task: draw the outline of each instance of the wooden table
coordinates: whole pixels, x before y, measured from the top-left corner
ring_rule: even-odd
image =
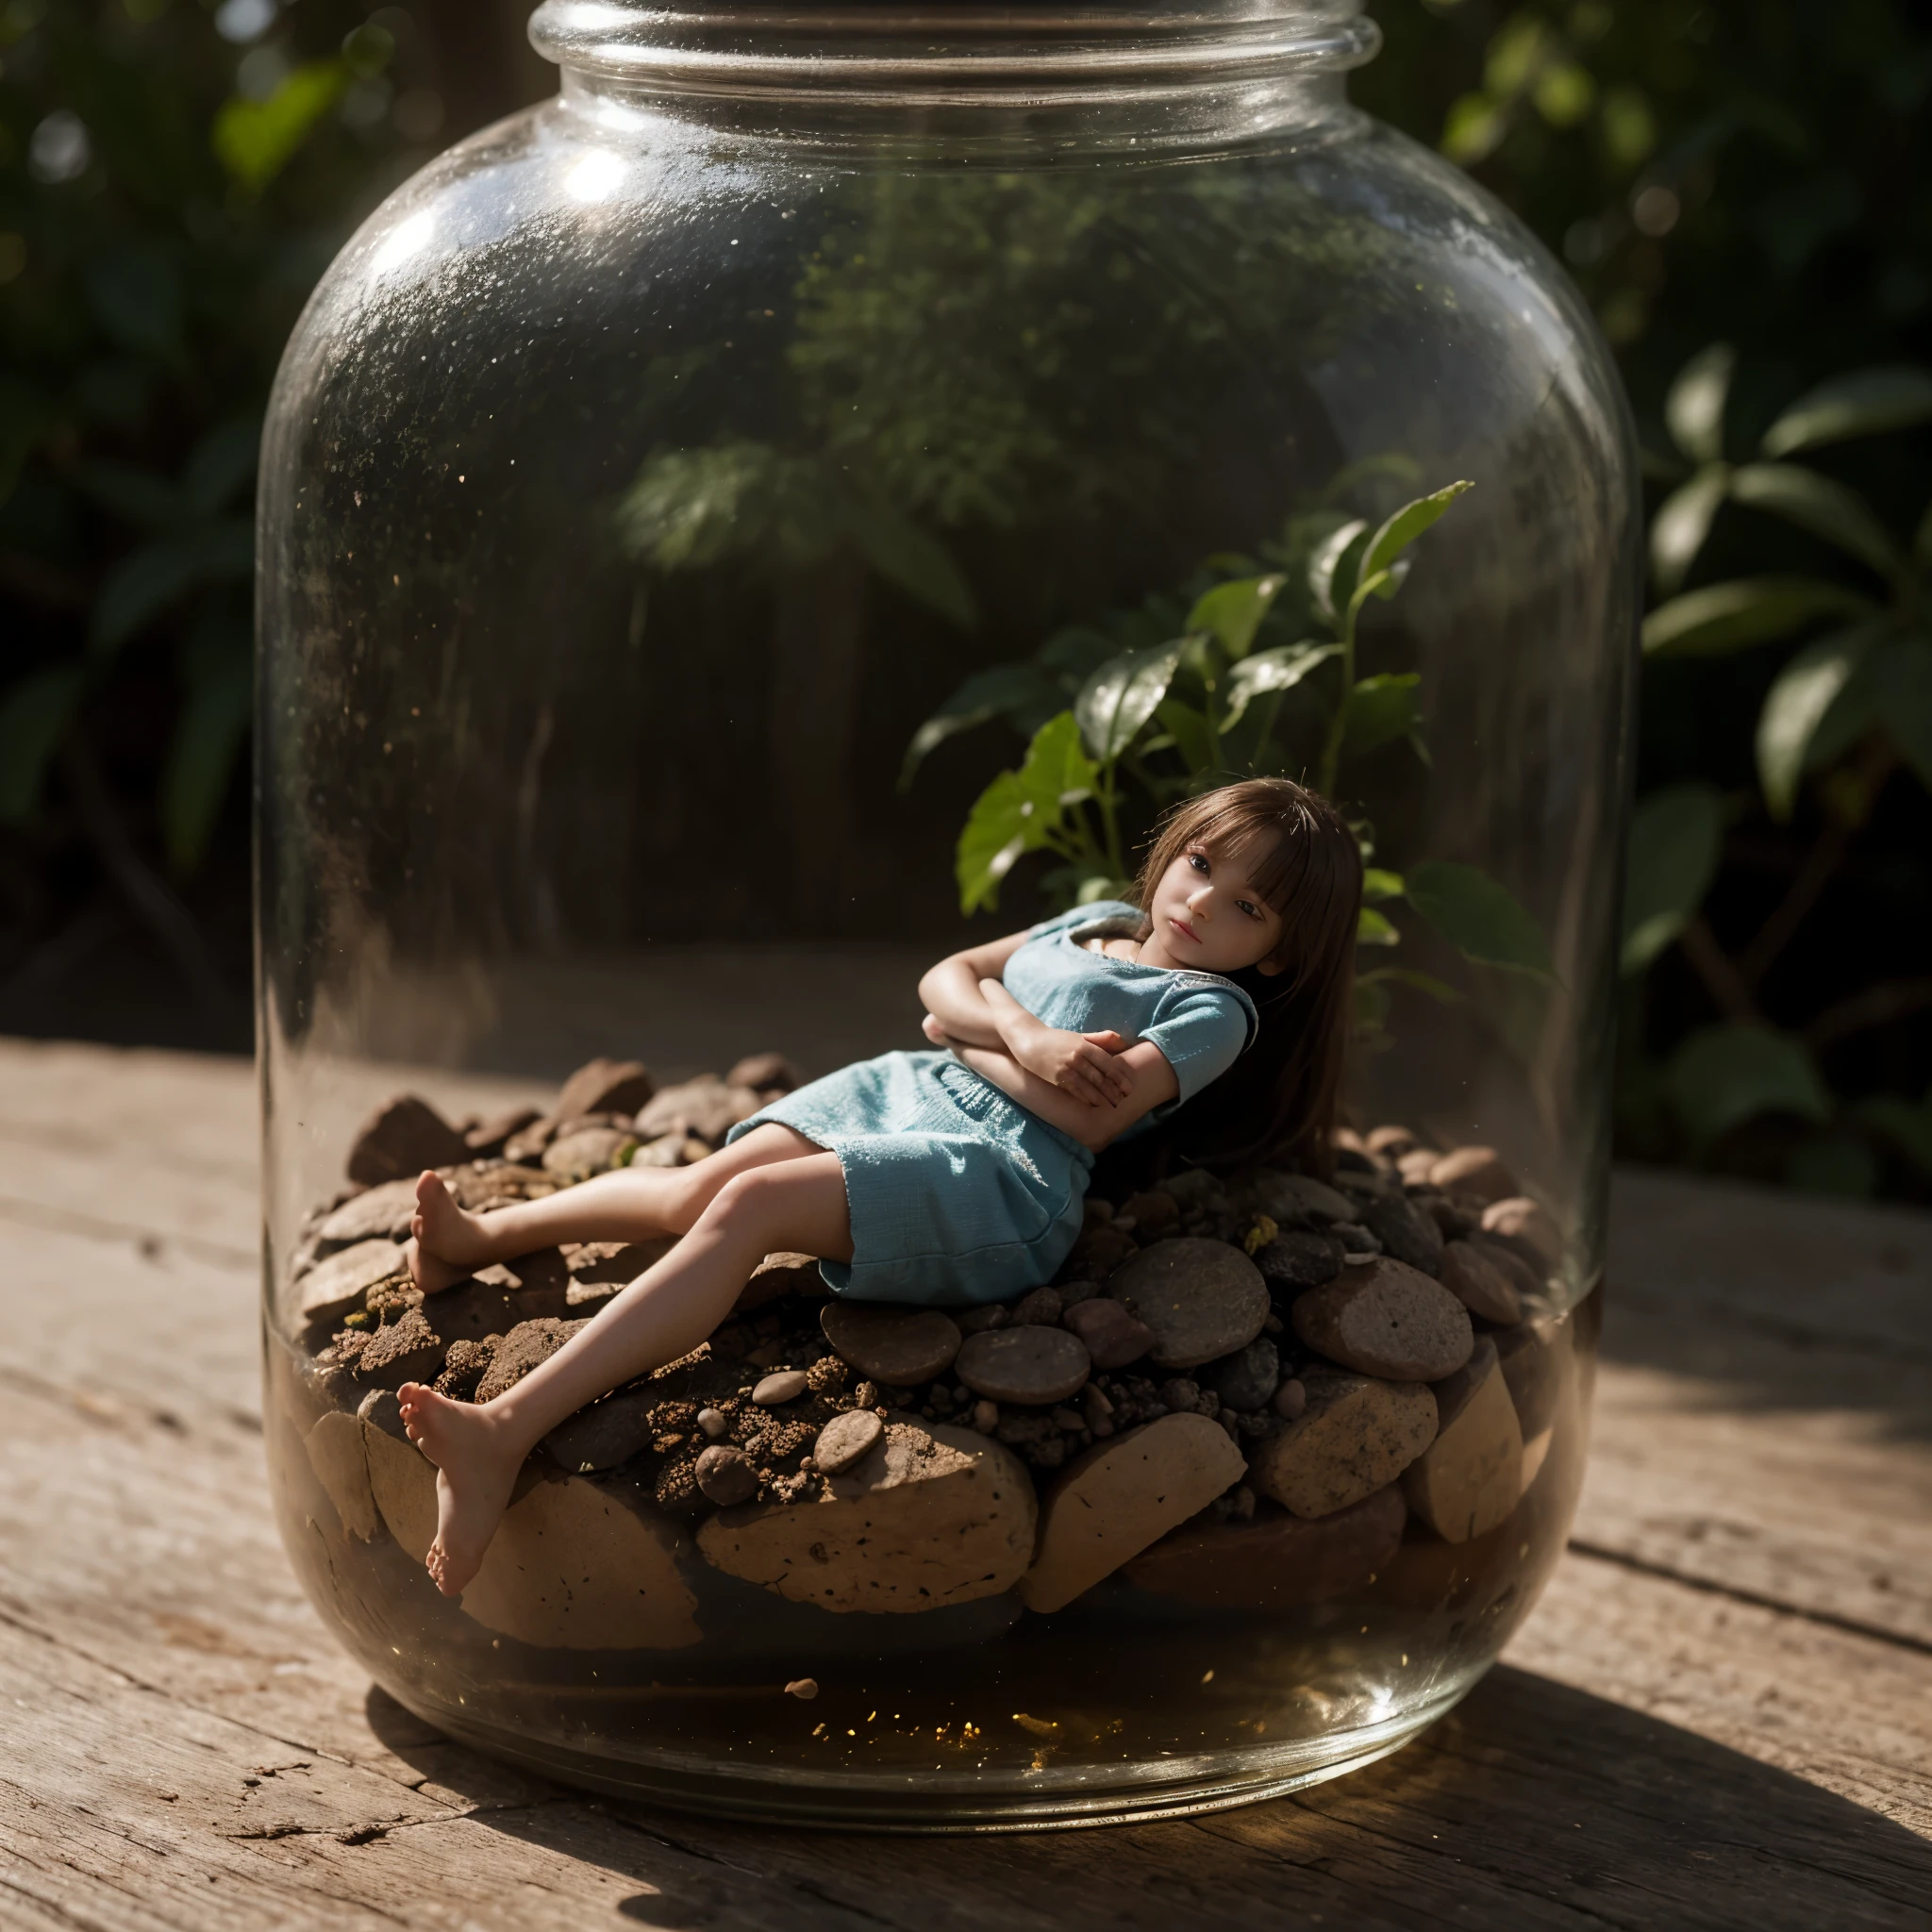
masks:
[[[1137,1828],[979,1839],[903,1839],[764,1830],[581,1798],[449,1744],[370,1687],[334,1647],[294,1586],[272,1527],[259,1462],[254,1084],[239,1062],[0,1041],[0,1927],[601,1927],[1168,1928],[1174,1926],[1924,1927],[1932,1917],[1932,1216],[1817,1204],[1633,1172],[1620,1176],[1592,1472],[1570,1556],[1506,1660],[1456,1713],[1389,1761],[1287,1800]]]

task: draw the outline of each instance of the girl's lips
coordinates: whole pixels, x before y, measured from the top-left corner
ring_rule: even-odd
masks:
[[[1200,943],[1199,934],[1185,921],[1178,918],[1171,918],[1171,924],[1177,932],[1193,943]]]

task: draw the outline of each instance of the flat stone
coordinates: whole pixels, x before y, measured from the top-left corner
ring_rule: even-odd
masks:
[[[808,1379],[805,1372],[789,1369],[763,1375],[753,1390],[752,1401],[759,1407],[774,1407],[789,1404],[807,1392]]]
[[[1017,1325],[1055,1325],[1060,1322],[1064,1305],[1063,1298],[1057,1289],[1047,1286],[1030,1291],[1011,1309],[1011,1321]]]
[[[1337,1277],[1343,1265],[1343,1247],[1329,1232],[1292,1230],[1277,1234],[1259,1247],[1253,1258],[1270,1287],[1297,1290],[1318,1287]]]
[[[636,1147],[637,1136],[629,1130],[608,1126],[591,1126],[562,1135],[551,1141],[541,1156],[544,1172],[566,1181],[580,1181],[608,1171],[617,1164],[625,1149]]]
[[[1566,1379],[1574,1366],[1572,1324],[1558,1318],[1539,1314],[1491,1337],[1497,1351],[1503,1374],[1526,1442],[1548,1431],[1562,1407]]]
[[[1483,1211],[1481,1224],[1485,1232],[1528,1244],[1545,1268],[1554,1268],[1561,1258],[1563,1240],[1553,1220],[1538,1203],[1521,1195],[1491,1202]]]
[[[1177,1227],[1182,1210],[1173,1194],[1162,1190],[1151,1190],[1136,1193],[1122,1204],[1119,1209],[1120,1217],[1133,1220],[1136,1234],[1146,1240],[1158,1239]]]
[[[462,1129],[462,1137],[473,1157],[483,1158],[500,1155],[510,1139],[543,1116],[538,1108],[524,1106],[502,1110],[479,1120]]]
[[[1103,1371],[1117,1370],[1143,1357],[1155,1344],[1154,1331],[1128,1312],[1121,1304],[1102,1294],[1077,1303],[1062,1311],[1061,1325],[1078,1337],[1089,1352],[1092,1367]]]
[[[1280,1379],[1278,1351],[1274,1342],[1263,1335],[1243,1349],[1200,1369],[1195,1376],[1201,1387],[1214,1392],[1224,1408],[1251,1413],[1266,1408]]]
[[[1066,1329],[1037,1326],[1009,1326],[969,1337],[961,1343],[953,1365],[955,1374],[976,1394],[999,1403],[1039,1406],[1058,1402],[1079,1391],[1091,1374],[1091,1358],[1080,1337]]]
[[[384,1239],[364,1240],[322,1260],[296,1283],[300,1310],[305,1323],[334,1322],[356,1308],[373,1285],[407,1268],[406,1254],[397,1243]]]
[[[613,1297],[672,1251],[677,1239],[668,1236],[641,1242],[601,1242],[578,1244],[560,1250],[570,1275],[565,1294],[565,1305],[573,1307],[598,1305]]]
[[[1435,1275],[1443,1253],[1443,1235],[1432,1218],[1397,1192],[1378,1192],[1357,1196],[1358,1220],[1374,1235],[1383,1253],[1426,1274]]]
[[[699,1642],[695,1598],[678,1566],[691,1546],[677,1528],[652,1507],[636,1486],[570,1477],[531,1482],[511,1500],[475,1578],[461,1597],[463,1613],[485,1628],[539,1648],[575,1650],[672,1650]]]
[[[645,1141],[679,1132],[714,1144],[721,1141],[731,1126],[758,1112],[763,1104],[760,1094],[747,1087],[735,1087],[711,1074],[661,1090],[636,1116],[636,1131]]]
[[[1407,1126],[1392,1124],[1375,1126],[1364,1139],[1364,1148],[1370,1153],[1393,1160],[1420,1146],[1419,1138]]]
[[[381,1238],[396,1243],[408,1238],[416,1205],[418,1174],[371,1187],[330,1212],[315,1231],[315,1241],[324,1246],[339,1246]]]
[[[653,1391],[641,1389],[619,1391],[577,1411],[544,1437],[542,1446],[564,1470],[582,1474],[617,1467],[650,1445],[654,1433],[649,1413],[661,1397]]]
[[[759,1479],[756,1466],[741,1449],[731,1445],[714,1442],[700,1454],[696,1460],[695,1479],[701,1492],[710,1502],[723,1507],[748,1502],[757,1491]]]
[[[502,1150],[505,1159],[514,1165],[536,1161],[556,1135],[559,1122],[553,1116],[542,1116],[524,1126],[508,1137]]]
[[[1272,1412],[1284,1420],[1291,1422],[1301,1418],[1308,1404],[1306,1385],[1298,1377],[1287,1377],[1280,1382],[1270,1404]]]
[[[558,1191],[559,1181],[538,1169],[504,1161],[475,1161],[460,1167],[438,1171],[457,1204],[468,1212],[487,1212],[507,1205],[547,1198]]]
[[[1150,1357],[1157,1366],[1171,1369],[1192,1367],[1241,1349],[1259,1333],[1270,1311],[1270,1298],[1260,1272],[1246,1255],[1229,1243],[1201,1237],[1164,1240],[1141,1251],[1110,1276],[1106,1292],[1154,1331],[1156,1341]]]
[[[789,1092],[805,1083],[805,1075],[797,1064],[781,1053],[772,1051],[746,1056],[734,1064],[724,1076],[726,1086],[750,1089],[762,1094]]]
[[[349,1179],[370,1187],[402,1178],[417,1178],[423,1171],[465,1161],[471,1153],[461,1136],[426,1102],[415,1095],[403,1094],[385,1101],[361,1124],[352,1143],[346,1170]]]
[[[835,1353],[860,1374],[872,1380],[898,1388],[911,1388],[944,1374],[961,1351],[962,1338],[958,1325],[941,1310],[846,1301],[835,1298],[827,1301],[820,1312],[820,1327]]]
[[[1426,1175],[1428,1183],[1449,1193],[1470,1194],[1491,1202],[1521,1193],[1515,1178],[1492,1147],[1467,1144],[1449,1151],[1432,1164]]]
[[[722,1510],[698,1530],[698,1548],[715,1567],[788,1599],[840,1612],[915,1613],[999,1594],[1012,1588],[1032,1561],[1039,1510],[1029,1473],[1010,1449],[968,1428],[897,1421],[858,1463],[823,1482],[816,1499],[790,1504],[750,1504]]]
[[[1480,1229],[1466,1236],[1464,1240],[1505,1274],[1521,1295],[1534,1298],[1541,1295],[1546,1286],[1546,1273],[1531,1252],[1525,1253],[1526,1243],[1520,1243],[1506,1235]]]
[[[1329,1371],[1310,1371],[1301,1377],[1307,1396],[1303,1414],[1257,1444],[1248,1459],[1250,1480],[1257,1491],[1309,1521],[1350,1507],[1392,1482],[1427,1448],[1439,1425],[1435,1398],[1426,1384],[1388,1382]]]
[[[1139,1251],[1139,1245],[1132,1234],[1115,1227],[1108,1221],[1097,1221],[1089,1224],[1077,1239],[1059,1273],[1060,1280],[1104,1281],[1112,1271]]]
[[[360,1420],[339,1409],[324,1415],[306,1432],[304,1445],[311,1469],[334,1507],[345,1532],[365,1543],[375,1537],[381,1521],[370,1484]]]
[[[1439,1413],[1439,1432],[1424,1454],[1403,1473],[1402,1487],[1410,1507],[1448,1542],[1464,1543],[1499,1525],[1514,1510],[1523,1490],[1524,1438],[1492,1341],[1482,1337],[1465,1367],[1434,1386]]]
[[[597,1058],[580,1067],[561,1085],[550,1117],[564,1122],[591,1112],[634,1115],[652,1099],[656,1085],[642,1062]]]
[[[570,1281],[558,1261],[555,1282],[526,1290],[514,1284],[517,1277],[509,1276],[502,1283],[473,1280],[456,1285],[425,1299],[425,1314],[447,1341],[480,1341],[490,1336],[506,1336],[522,1322],[564,1316]]]
[[[1491,1323],[1512,1324],[1521,1320],[1521,1296],[1507,1273],[1481,1249],[1464,1239],[1446,1243],[1437,1274],[1440,1280],[1475,1316]]]
[[[821,1474],[830,1476],[842,1474],[869,1453],[883,1434],[884,1424],[873,1410],[856,1409],[834,1417],[820,1432],[810,1455]]]
[[[805,1293],[824,1293],[825,1286],[818,1257],[787,1250],[767,1255],[754,1270],[734,1306],[734,1313],[743,1313],[787,1295]]]
[[[383,1524],[395,1542],[418,1564],[424,1563],[436,1532],[438,1517],[435,1466],[405,1437],[398,1437],[365,1416],[359,1421],[371,1492]]]
[[[1313,1605],[1342,1597],[1372,1584],[1398,1549],[1408,1512],[1400,1486],[1391,1484],[1342,1509],[1310,1522],[1264,1502],[1250,1520],[1182,1525],[1124,1568],[1124,1579],[1137,1587],[1177,1601],[1210,1607],[1258,1610]]]
[[[1355,1204],[1337,1190],[1310,1176],[1265,1169],[1257,1174],[1249,1191],[1254,1207],[1284,1227],[1318,1225],[1355,1219]]]
[[[1057,1611],[1116,1571],[1241,1480],[1244,1466],[1241,1452],[1217,1424],[1195,1414],[1169,1415],[1105,1441],[1076,1457],[1055,1478],[1042,1506],[1038,1557],[1017,1587],[1022,1602],[1036,1612]]]
[[[489,1370],[478,1385],[474,1400],[482,1404],[508,1391],[562,1346],[586,1323],[548,1317],[520,1322],[504,1336]]]
[[[1432,1188],[1414,1196],[1415,1204],[1434,1221],[1447,1241],[1466,1236],[1480,1226],[1480,1216],[1471,1213]]]
[[[1468,1311],[1453,1293],[1427,1275],[1398,1261],[1380,1257],[1347,1270],[1336,1282],[1303,1294],[1292,1306],[1290,1318],[1296,1333],[1309,1348],[1348,1368],[1386,1380],[1429,1382],[1452,1374],[1469,1359],[1474,1340]]]
[[[352,1366],[358,1385],[378,1384],[392,1391],[410,1381],[430,1382],[441,1370],[445,1340],[433,1329],[421,1307],[412,1307],[374,1332]]]
[[[1425,1183],[1429,1173],[1442,1157],[1440,1150],[1420,1146],[1394,1157],[1398,1175],[1407,1183]]]

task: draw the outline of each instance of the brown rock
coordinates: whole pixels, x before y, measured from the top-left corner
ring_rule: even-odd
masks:
[[[1355,1219],[1355,1204],[1336,1190],[1309,1176],[1264,1169],[1257,1176],[1249,1191],[1256,1210],[1266,1214],[1283,1228],[1318,1226]]]
[[[796,1370],[784,1370],[762,1376],[754,1388],[751,1400],[761,1407],[777,1407],[796,1400],[808,1391],[808,1378],[804,1372]]]
[[[417,1096],[405,1094],[392,1097],[375,1109],[358,1130],[346,1166],[349,1179],[371,1187],[401,1178],[416,1178],[423,1171],[467,1160],[470,1152],[461,1136],[427,1103]]]
[[[1152,1190],[1134,1194],[1122,1204],[1118,1211],[1120,1218],[1130,1218],[1135,1224],[1134,1233],[1143,1241],[1161,1238],[1178,1225],[1181,1208],[1174,1196],[1165,1191]]]
[[[753,1272],[734,1307],[734,1313],[743,1313],[787,1295],[826,1291],[818,1257],[788,1251],[767,1255]]]
[[[1402,1474],[1403,1491],[1411,1507],[1446,1541],[1463,1543],[1501,1524],[1515,1508],[1523,1489],[1524,1439],[1492,1341],[1482,1337],[1465,1368],[1435,1386],[1440,1421],[1438,1433],[1426,1451]]]
[[[1483,1212],[1481,1224],[1484,1231],[1527,1243],[1546,1268],[1554,1268],[1561,1258],[1562,1239],[1552,1218],[1534,1201],[1519,1195],[1491,1202]]]
[[[1416,1135],[1407,1127],[1397,1124],[1386,1124],[1375,1127],[1364,1139],[1364,1151],[1394,1160],[1418,1148],[1421,1144]]]
[[[1521,1192],[1515,1179],[1492,1147],[1469,1145],[1454,1149],[1433,1163],[1426,1176],[1428,1183],[1449,1193],[1466,1193],[1492,1202]]]
[[[1320,1286],[1339,1275],[1343,1265],[1343,1244],[1328,1231],[1293,1230],[1276,1235],[1258,1248],[1253,1258],[1267,1283],[1279,1290],[1295,1291]]]
[[[962,1338],[958,1324],[943,1311],[834,1299],[827,1301],[820,1312],[820,1326],[835,1353],[862,1375],[878,1383],[909,1389],[943,1374],[960,1352]]]
[[[1124,1579],[1143,1590],[1184,1602],[1229,1608],[1266,1609],[1311,1605],[1332,1600],[1372,1584],[1398,1549],[1407,1513],[1400,1486],[1391,1484],[1345,1508],[1311,1522],[1264,1504],[1249,1520],[1183,1525],[1124,1567]]]
[[[675,1237],[666,1237],[639,1243],[605,1242],[577,1244],[561,1250],[570,1274],[564,1299],[566,1307],[593,1308],[613,1297],[671,1252],[675,1245]]]
[[[579,1068],[562,1084],[550,1117],[566,1122],[582,1115],[593,1113],[634,1115],[651,1100],[655,1090],[651,1076],[641,1062],[599,1058]]]
[[[1473,1314],[1493,1324],[1511,1324],[1521,1320],[1521,1297],[1507,1274],[1478,1247],[1466,1241],[1455,1241],[1445,1246],[1437,1277]]]
[[[1394,1381],[1434,1381],[1460,1368],[1470,1357],[1474,1337],[1467,1309],[1448,1290],[1419,1271],[1383,1256],[1346,1270],[1338,1281],[1302,1295],[1290,1311],[1295,1333],[1309,1348],[1359,1374]]]
[[[1466,1243],[1481,1253],[1487,1260],[1503,1272],[1522,1296],[1536,1298],[1543,1293],[1546,1278],[1544,1272],[1529,1258],[1509,1237],[1478,1229],[1463,1238]]]
[[[636,1132],[645,1141],[680,1132],[713,1144],[721,1141],[730,1127],[757,1112],[763,1103],[759,1095],[750,1088],[731,1086],[712,1074],[662,1090],[636,1116]]]
[[[1307,1405],[1307,1393],[1306,1386],[1298,1377],[1288,1377],[1279,1382],[1270,1405],[1272,1412],[1286,1421],[1292,1422],[1299,1419],[1306,1411]]]
[[[1009,1449],[970,1429],[901,1421],[888,1425],[880,1441],[842,1474],[826,1478],[814,1501],[746,1506],[721,1511],[698,1530],[699,1548],[713,1566],[787,1598],[835,1611],[915,1612],[998,1594],[1014,1586],[1032,1557],[1038,1512],[1034,1488],[1024,1465]]]
[[[1563,1406],[1564,1383],[1573,1366],[1571,1324],[1555,1317],[1540,1314],[1515,1326],[1500,1331],[1492,1339],[1525,1442],[1541,1436],[1556,1421]]]
[[[334,1506],[345,1531],[364,1542],[371,1541],[381,1523],[371,1485],[363,1444],[363,1425],[356,1416],[339,1410],[323,1415],[308,1430],[303,1441],[311,1469]]]
[[[508,1138],[502,1150],[505,1159],[511,1164],[536,1163],[556,1135],[559,1123],[556,1117],[541,1117],[517,1130]]]
[[[696,1463],[696,1483],[707,1499],[717,1506],[728,1507],[748,1502],[759,1487],[756,1466],[741,1448],[715,1442],[699,1454]]]
[[[540,1108],[525,1106],[500,1111],[478,1121],[462,1130],[464,1142],[473,1157],[483,1158],[500,1155],[508,1141],[515,1135],[542,1117]]]
[[[999,1403],[1041,1406],[1060,1401],[1079,1391],[1088,1378],[1092,1361],[1080,1337],[1065,1329],[1034,1326],[1010,1326],[968,1337],[959,1346],[953,1366],[955,1374],[974,1393]]]
[[[1006,1307],[997,1304],[985,1304],[959,1311],[955,1318],[963,1337],[1008,1325],[1009,1315]]]
[[[400,1439],[366,1417],[359,1422],[370,1489],[379,1515],[395,1542],[419,1564],[425,1560],[437,1528],[436,1469],[407,1438]]]
[[[580,1409],[544,1437],[542,1446],[558,1465],[574,1474],[587,1474],[617,1467],[648,1446],[656,1434],[650,1413],[660,1398],[649,1389],[625,1389]]]
[[[633,1155],[627,1165],[634,1169],[674,1168],[694,1164],[709,1156],[712,1150],[708,1142],[679,1131],[644,1141]]]
[[[1095,1220],[1088,1224],[1073,1247],[1057,1278],[1063,1281],[1078,1280],[1102,1281],[1118,1266],[1139,1250],[1133,1235],[1114,1227],[1108,1221]]]
[[[618,1165],[625,1149],[637,1146],[637,1135],[627,1130],[607,1126],[590,1126],[558,1136],[544,1149],[541,1161],[545,1172],[566,1182],[582,1181]]]
[[[762,1095],[788,1092],[805,1084],[805,1075],[795,1063],[781,1053],[766,1052],[748,1056],[739,1060],[724,1075],[726,1086],[753,1090]]]
[[[1058,1291],[1051,1286],[1035,1289],[1023,1297],[1011,1309],[1011,1321],[1017,1325],[1054,1325],[1059,1323],[1065,1304]]]
[[[1307,1397],[1302,1415],[1255,1447],[1248,1463],[1253,1488],[1307,1520],[1320,1519],[1355,1504],[1393,1481],[1426,1448],[1437,1431],[1437,1410],[1433,1394],[1424,1384],[1389,1382],[1323,1371],[1310,1371],[1301,1377]]]
[[[474,1398],[478,1404],[488,1402],[511,1388],[534,1368],[538,1367],[585,1324],[584,1321],[567,1321],[551,1317],[521,1322],[505,1335],[488,1372],[480,1381]]]
[[[1063,1311],[1062,1325],[1078,1337],[1087,1349],[1093,1368],[1104,1371],[1119,1369],[1141,1358],[1155,1344],[1153,1329],[1128,1313],[1121,1304],[1104,1295],[1080,1302]]]
[[[380,1238],[362,1241],[322,1260],[296,1283],[300,1310],[305,1323],[335,1322],[360,1305],[369,1288],[407,1268],[407,1258],[400,1245]]]
[[[871,1452],[884,1432],[884,1424],[872,1410],[855,1409],[834,1417],[820,1432],[811,1453],[814,1465],[824,1476],[841,1474]]]
[[[1419,1184],[1426,1183],[1429,1174],[1441,1157],[1438,1150],[1418,1146],[1394,1158],[1398,1175],[1405,1183]]]
[[[1161,1241],[1139,1253],[1110,1276],[1106,1292],[1154,1331],[1156,1341],[1150,1357],[1158,1367],[1172,1369],[1192,1367],[1240,1350],[1258,1335],[1271,1309],[1267,1289],[1258,1269],[1238,1247],[1211,1239],[1181,1238]]]
[[[392,1391],[410,1381],[431,1381],[441,1372],[445,1343],[430,1325],[421,1307],[415,1307],[374,1332],[354,1363],[354,1374],[358,1386],[375,1384]]]
[[[1399,1193],[1379,1191],[1357,1195],[1358,1219],[1375,1237],[1383,1253],[1426,1274],[1436,1275],[1443,1251],[1443,1235],[1432,1218]]]
[[[335,1247],[379,1238],[398,1242],[408,1237],[411,1219],[415,1212],[419,1175],[413,1174],[367,1189],[328,1214],[314,1233],[319,1246]]]
[[[1203,1367],[1198,1377],[1200,1386],[1213,1392],[1223,1408],[1247,1413],[1258,1412],[1270,1404],[1279,1381],[1279,1358],[1275,1343],[1265,1335],[1249,1343],[1245,1349]]]
[[[1447,1241],[1465,1236],[1480,1225],[1479,1215],[1472,1214],[1434,1189],[1413,1195],[1415,1205],[1430,1216]]]
[[[1188,1519],[1240,1479],[1243,1467],[1242,1454],[1216,1424],[1195,1414],[1168,1415],[1099,1444],[1071,1460],[1054,1481],[1042,1507],[1038,1557],[1019,1584],[1020,1600],[1038,1612],[1060,1609]]]
[[[462,1167],[438,1171],[458,1205],[469,1212],[488,1212],[504,1206],[546,1198],[558,1191],[559,1182],[537,1169],[499,1160],[474,1162]]]

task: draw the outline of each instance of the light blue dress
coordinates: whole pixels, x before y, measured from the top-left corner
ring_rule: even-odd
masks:
[[[840,1157],[847,1191],[855,1257],[849,1263],[822,1262],[823,1276],[835,1292],[858,1299],[944,1307],[1001,1300],[1050,1280],[1079,1234],[1093,1155],[1078,1142],[1024,1108],[946,1051],[897,1052],[854,1065],[796,1090],[732,1129],[731,1141],[768,1122],[781,1123]],[[1018,1002],[1050,1026],[1082,1032],[1108,1030],[1157,1045],[1175,1071],[1179,1094],[1127,1131],[1137,1132],[1173,1111],[1226,1071],[1256,1036],[1258,1016],[1245,992],[1219,975],[1150,967],[1086,949],[1083,940],[1138,932],[1141,915],[1124,902],[1102,902],[1036,925],[1007,964],[1003,983]]]

